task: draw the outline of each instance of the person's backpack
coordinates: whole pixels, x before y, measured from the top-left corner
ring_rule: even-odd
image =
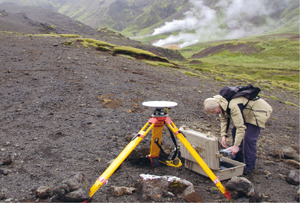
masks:
[[[222,97],[224,97],[229,103],[231,99],[239,97],[244,97],[248,99],[248,100],[252,100],[256,98],[261,90],[260,89],[260,88],[252,86],[253,85],[250,85],[246,86],[235,86],[231,87],[227,86],[221,89],[219,93]]]
[[[242,97],[244,97],[248,99],[248,102],[242,107],[244,108],[247,106],[249,101],[251,100],[255,100],[259,98],[258,95],[261,90],[260,88],[256,87],[255,87],[250,84],[251,85],[243,86],[234,86],[230,87],[228,86],[224,87],[220,90],[219,94],[228,101],[227,112],[229,114],[230,114],[229,103],[233,98]],[[228,131],[230,123],[230,118],[228,118],[226,130],[226,132]]]

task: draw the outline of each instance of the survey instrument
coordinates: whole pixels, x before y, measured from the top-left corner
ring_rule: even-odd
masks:
[[[227,191],[218,178],[207,165],[196,151],[191,145],[180,130],[176,126],[168,115],[168,110],[178,105],[176,102],[168,101],[148,101],[141,104],[146,107],[155,108],[154,112],[151,117],[138,133],[134,136],[130,142],[117,157],[99,177],[91,188],[89,193],[90,199],[101,186],[107,183],[109,178],[118,168],[122,163],[150,131],[152,130],[152,135],[151,142],[150,153],[147,157],[150,159],[153,166],[157,166],[161,162],[162,162],[170,166],[178,167],[181,166],[181,160],[177,157],[170,160],[160,161],[161,144],[162,135],[164,126],[168,128],[171,134],[173,134],[181,141],[184,146],[202,168],[208,176],[218,188],[225,196],[227,199],[231,200],[231,196],[229,191]]]

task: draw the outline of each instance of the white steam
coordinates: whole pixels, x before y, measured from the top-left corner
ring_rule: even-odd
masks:
[[[183,47],[202,41],[206,41],[222,39],[234,39],[253,35],[265,32],[273,26],[275,22],[274,19],[275,14],[288,6],[288,0],[219,0],[213,9],[203,3],[210,1],[198,0],[190,0],[192,7],[189,11],[185,12],[183,20],[174,20],[170,22],[166,22],[165,25],[154,30],[153,35],[175,32],[179,33],[175,35],[171,35],[165,39],[161,39],[154,44],[156,46],[162,46],[170,44],[178,44]]]

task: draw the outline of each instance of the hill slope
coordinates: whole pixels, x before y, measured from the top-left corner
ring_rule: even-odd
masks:
[[[129,37],[150,35],[151,33],[160,34],[156,39],[163,39],[167,37],[167,40],[160,41],[157,45],[176,43],[183,43],[188,40],[184,46],[195,43],[195,41],[205,41],[209,40],[238,38],[265,33],[299,33],[299,1],[295,0],[267,0],[263,1],[255,0],[228,1],[222,0],[213,1],[207,0],[178,0],[174,1],[168,0],[163,1],[155,0],[151,1],[145,0],[138,0],[134,1],[126,0],[87,0],[83,2],[80,0],[52,0],[48,1],[26,0],[17,0],[13,2],[23,5],[39,6],[52,9],[97,29],[104,26],[117,31]],[[0,0],[0,2],[11,2],[8,0]],[[149,42],[152,38],[143,41]]]
[[[64,15],[42,8],[26,6],[24,7],[9,3],[4,3],[0,5],[3,15],[0,16],[0,21],[1,23],[0,30],[5,31],[17,31],[25,33],[47,33],[70,34],[77,34],[82,36],[94,38],[100,40],[106,41],[113,44],[130,46],[146,50],[151,52],[157,55],[168,58],[170,60],[174,60],[179,61],[184,59],[181,54],[177,51],[165,49],[144,44],[140,42],[132,40],[120,34],[115,32],[108,29],[104,29],[96,30],[78,21],[76,21]],[[20,27],[14,25],[20,25]],[[13,27],[18,27],[17,29]]]
[[[166,0],[162,1],[158,0],[151,1],[145,0],[137,0],[133,1],[127,0],[100,0],[102,1],[87,0],[83,2],[80,0],[62,0],[64,1],[56,0],[47,1],[27,0],[17,0],[13,2],[23,6],[38,6],[53,10],[68,16],[94,28],[100,28],[104,26],[117,31],[127,30],[124,32],[131,36],[147,28],[160,25],[165,21],[182,16],[182,13],[186,10],[189,5],[188,0]],[[11,2],[6,0],[0,0],[0,2]]]

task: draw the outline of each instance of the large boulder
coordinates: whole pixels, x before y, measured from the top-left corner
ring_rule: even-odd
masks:
[[[230,181],[225,185],[226,190],[230,191],[231,194],[234,200],[239,198],[246,197],[250,199],[249,201],[258,202],[262,200],[263,196],[263,195],[254,190],[256,189],[255,188],[252,182],[247,179],[243,177],[238,177],[234,176],[236,177],[232,177]]]

